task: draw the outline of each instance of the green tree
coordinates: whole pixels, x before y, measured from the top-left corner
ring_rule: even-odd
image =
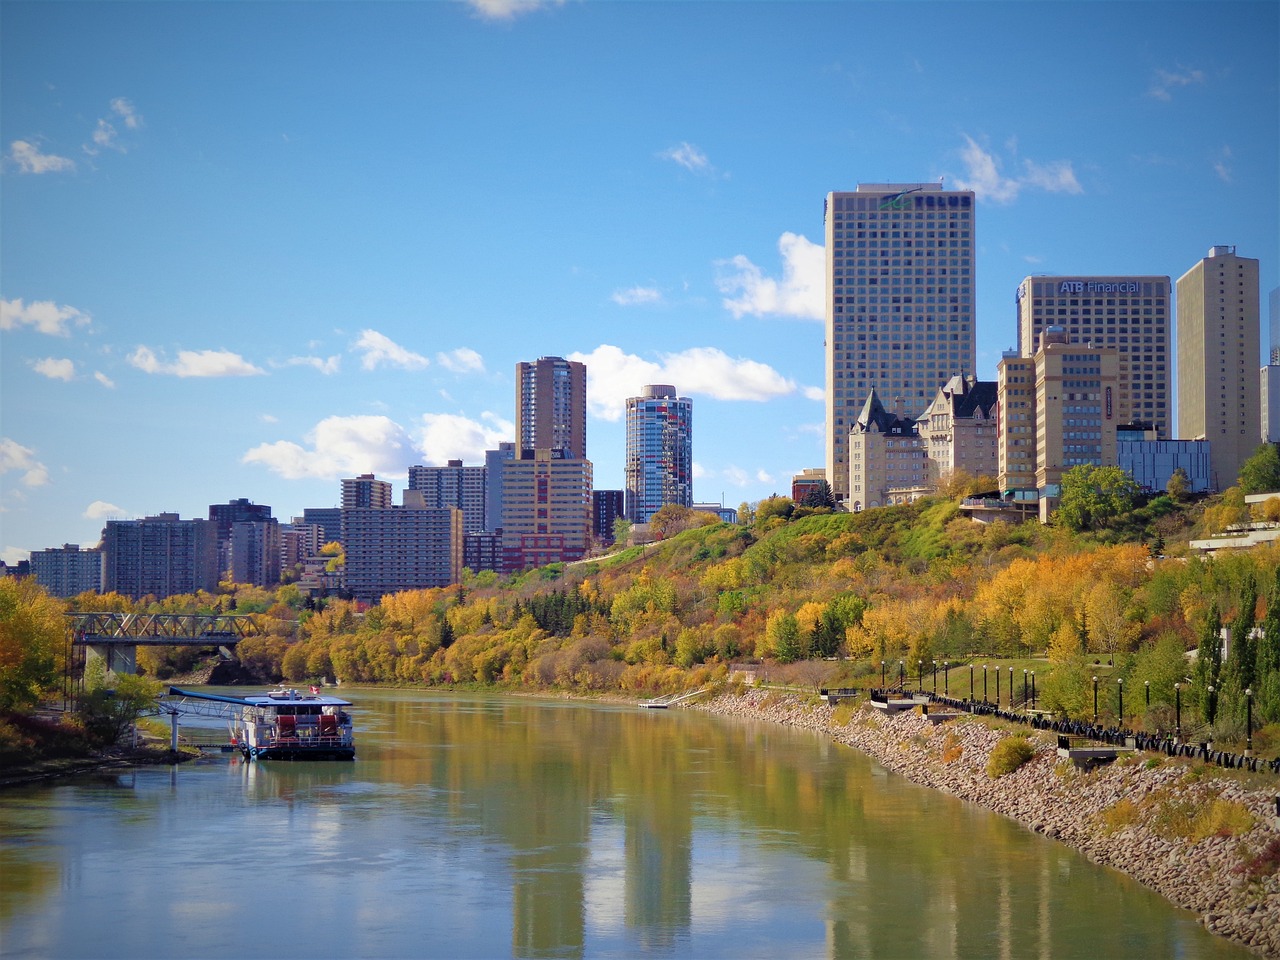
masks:
[[[739,525],[749,526],[753,524],[755,520],[755,509],[754,505],[744,500],[739,506],[737,512]]]
[[[1107,525],[1110,521],[1131,511],[1136,506],[1141,490],[1130,474],[1116,466],[1100,467],[1083,464],[1071,468],[1062,476],[1060,505],[1057,514],[1059,520],[1070,529],[1076,531],[1098,529]]]
[[[796,505],[815,508],[828,508],[834,510],[837,505],[829,483],[824,479],[807,490],[805,494]]]
[[[79,711],[86,730],[97,743],[108,746],[118,743],[133,727],[139,718],[151,710],[163,686],[159,682],[133,675],[118,675],[108,678],[102,660],[94,660],[90,668],[86,669],[86,693],[80,698]]]
[[[1249,495],[1280,490],[1280,454],[1276,444],[1262,443],[1255,452],[1241,467],[1237,483],[1245,495]]]
[[[619,517],[613,522],[612,534],[615,544],[622,545],[626,545],[630,539],[632,528],[632,522],[624,517]]]
[[[795,615],[784,611],[777,611],[767,620],[766,637],[769,650],[780,663],[789,663],[803,657],[799,625]]]
[[[1190,479],[1183,467],[1176,467],[1166,485],[1166,492],[1171,499],[1180,502],[1184,500],[1190,491]]]
[[[756,506],[754,514],[754,523],[759,524],[773,517],[779,517],[785,520],[790,519],[795,507],[794,502],[788,497],[774,495],[759,502]]]
[[[32,578],[2,577],[0,581],[0,710],[20,710],[32,708],[56,682],[60,672],[59,662],[65,639],[64,608],[62,602],[52,597]]]

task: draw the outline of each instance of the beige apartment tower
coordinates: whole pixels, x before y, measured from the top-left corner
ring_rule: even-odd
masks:
[[[534,362],[518,362],[516,366],[516,446],[515,459],[520,459],[525,451],[547,449],[560,451],[563,458],[586,458],[586,371],[583,363],[553,356],[540,358]]]
[[[918,418],[944,383],[975,369],[975,201],[973,192],[944,190],[940,183],[858,184],[855,191],[828,193],[825,212],[826,292],[825,300],[826,470],[836,501],[853,501],[850,488],[849,437],[872,390],[891,409],[900,409],[904,417]]]
[[[1235,485],[1241,465],[1257,449],[1261,434],[1261,403],[1258,371],[1260,359],[1259,308],[1259,260],[1237,256],[1235,246],[1218,245],[1211,248],[1208,255],[1177,280],[1178,431],[1183,439],[1209,439],[1211,456],[1211,486],[1220,491]]]
[[[1171,406],[1171,285],[1169,276],[1028,276],[1019,285],[1016,296],[1018,316],[1018,351],[1022,357],[1032,357],[1039,347],[1041,335],[1050,327],[1060,328],[1068,343],[1115,347],[1119,357],[1119,380],[1114,410],[1118,423],[1141,422],[1152,424],[1160,438],[1172,437]]]

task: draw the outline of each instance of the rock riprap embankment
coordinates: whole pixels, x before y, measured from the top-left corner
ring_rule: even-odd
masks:
[[[1057,756],[1055,736],[967,717],[936,725],[916,710],[887,716],[865,705],[853,712],[801,697],[761,691],[722,695],[700,707],[716,714],[769,720],[824,733],[871,756],[890,770],[1008,817],[1076,849],[1097,863],[1113,866],[1197,915],[1210,931],[1244,944],[1262,956],[1280,957],[1280,835],[1275,822],[1275,798],[1280,788],[1264,775],[1227,774],[1196,761],[1139,753],[1087,772]],[[1009,736],[1026,736],[1036,748],[1031,761],[997,779],[987,773],[987,761],[997,743]]]

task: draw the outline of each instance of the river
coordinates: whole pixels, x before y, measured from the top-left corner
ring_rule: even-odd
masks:
[[[357,760],[353,763],[247,763],[230,754],[182,765],[74,778],[0,791],[0,955],[6,958],[455,957],[971,957],[976,958],[1245,957],[1245,950],[1207,934],[1191,917],[1129,879],[1001,817],[894,776],[863,756],[816,735],[768,724],[724,720],[697,712],[514,697],[343,687],[356,706]]]

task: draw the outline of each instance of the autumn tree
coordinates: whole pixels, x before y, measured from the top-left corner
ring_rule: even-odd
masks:
[[[32,577],[0,577],[0,710],[22,710],[32,708],[57,681],[65,638],[64,608],[62,603],[48,594]]]
[[[1060,504],[1057,514],[1058,520],[1073,531],[1091,530],[1105,527],[1110,521],[1131,511],[1136,505],[1141,491],[1131,474],[1116,466],[1099,467],[1081,463],[1062,475]]]
[[[1280,452],[1274,443],[1262,443],[1242,465],[1238,477],[1238,485],[1245,495],[1249,495],[1280,490]]]

